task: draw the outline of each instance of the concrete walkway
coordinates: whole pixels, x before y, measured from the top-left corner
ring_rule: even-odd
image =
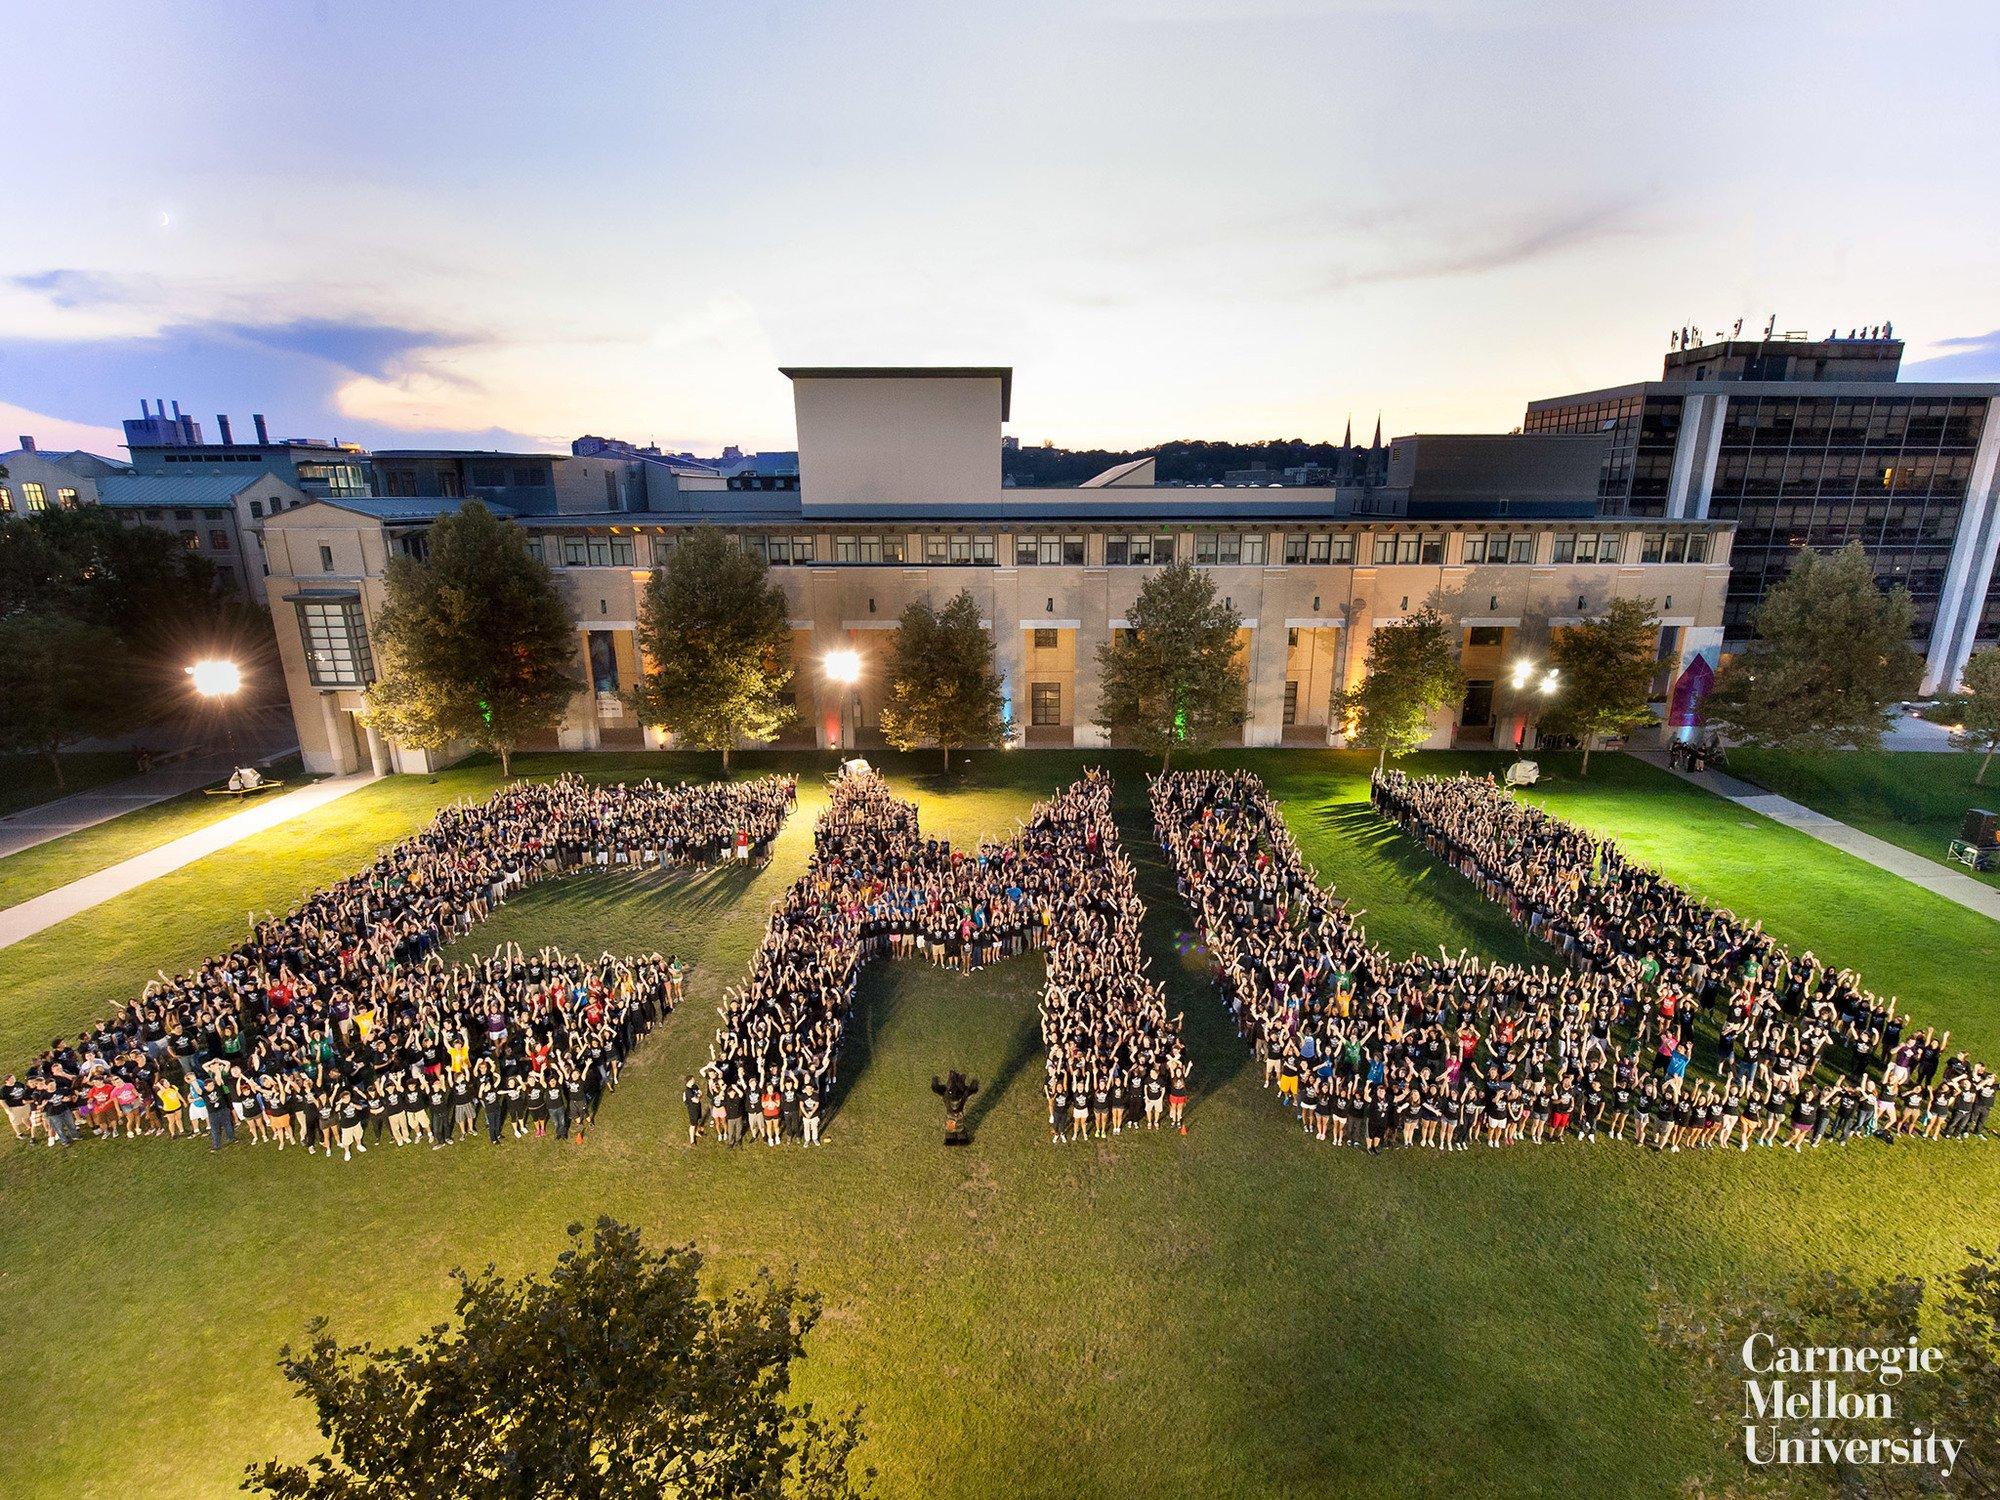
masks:
[[[225,780],[239,764],[263,765],[296,751],[296,742],[288,739],[282,743],[253,746],[240,751],[216,750],[199,752],[152,771],[37,804],[0,819],[0,858],[102,823],[119,816]]]
[[[1628,753],[1720,797],[1796,829],[1928,891],[2000,922],[2000,890],[1953,868],[1935,862],[1784,797],[1718,771],[1690,772],[1672,767],[1663,746],[1628,747]]]
[[[317,782],[263,801],[252,801],[242,812],[0,912],[0,948],[7,947],[64,920],[245,839],[331,803],[377,779],[371,774],[362,773]]]

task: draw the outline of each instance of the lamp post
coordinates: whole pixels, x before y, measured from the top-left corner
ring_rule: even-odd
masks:
[[[836,687],[839,716],[837,731],[838,748],[851,748],[849,722],[848,701],[860,679],[862,670],[861,654],[853,648],[837,648],[826,653],[821,661],[824,677]]]
[[[204,658],[185,668],[194,692],[205,702],[215,706],[222,716],[228,747],[232,761],[237,755],[231,701],[241,689],[243,675],[235,662],[220,658]]]

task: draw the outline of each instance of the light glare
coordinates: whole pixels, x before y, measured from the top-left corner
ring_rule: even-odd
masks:
[[[827,652],[823,660],[823,668],[828,679],[838,684],[851,685],[858,682],[861,672],[861,659],[857,650],[842,648]]]
[[[203,659],[186,669],[195,691],[202,697],[211,698],[234,695],[241,687],[241,672],[234,662],[222,659]]]

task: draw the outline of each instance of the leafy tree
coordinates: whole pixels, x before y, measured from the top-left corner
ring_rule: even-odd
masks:
[[[1768,593],[1753,617],[1758,639],[1723,667],[1706,705],[1707,718],[1728,736],[1761,746],[1806,750],[1876,747],[1891,721],[1890,705],[1914,692],[1921,678],[1921,659],[1910,645],[1914,612],[1906,589],[1881,590],[1865,553],[1857,541],[1831,557],[1807,550],[1799,552],[1788,577]]]
[[[1649,707],[1652,680],[1657,669],[1658,622],[1651,601],[1613,600],[1603,616],[1557,631],[1550,647],[1551,662],[1560,672],[1560,688],[1553,702],[1540,715],[1541,726],[1557,733],[1576,736],[1584,744],[1581,774],[1587,775],[1590,754],[1600,737],[1624,733],[1657,720]]]
[[[1378,769],[1390,755],[1401,757],[1420,747],[1431,735],[1434,715],[1462,698],[1465,688],[1459,660],[1459,630],[1429,604],[1407,617],[1378,627],[1370,638],[1364,676],[1359,687],[1336,696],[1335,710],[1346,723],[1348,744],[1378,750]]]
[[[340,1346],[316,1319],[308,1349],[284,1348],[279,1364],[300,1395],[311,1400],[332,1450],[301,1465],[269,1463],[250,1469],[245,1488],[294,1500],[424,1500],[452,1495],[526,1500],[706,1500],[836,1500],[865,1493],[873,1472],[850,1473],[860,1434],[858,1412],[829,1422],[788,1400],[792,1367],[820,1313],[817,1299],[765,1274],[745,1290],[710,1300],[699,1293],[700,1253],[691,1247],[648,1252],[636,1230],[602,1217],[586,1244],[580,1224],[549,1276],[505,1281],[490,1267],[476,1277],[459,1270],[455,1325],[436,1324],[411,1347]]]
[[[927,602],[913,602],[903,611],[894,643],[887,700],[880,719],[888,743],[905,751],[930,743],[941,747],[947,772],[952,748],[999,743],[1004,733],[1002,680],[995,668],[991,632],[981,626],[978,607],[969,592],[962,591],[941,611],[934,611]]]
[[[60,758],[62,748],[79,740],[117,733],[134,721],[133,664],[128,650],[110,628],[49,611],[15,613],[0,621],[0,748],[45,756],[59,788],[66,785]]]
[[[1955,714],[1954,743],[1963,748],[1984,752],[1974,782],[1982,786],[1996,749],[2000,749],[2000,648],[1986,648],[1974,653],[1967,661],[1963,673],[1963,690],[1951,699],[1951,711]]]
[[[643,722],[665,727],[685,746],[720,750],[725,771],[737,741],[764,742],[773,738],[794,715],[788,605],[781,590],[769,580],[766,562],[709,526],[699,527],[677,546],[668,565],[653,572],[642,599],[639,639],[648,664],[640,685],[627,699]]]
[[[511,752],[526,739],[553,730],[579,687],[577,630],[564,596],[546,566],[530,553],[521,527],[496,517],[477,501],[469,500],[430,528],[427,559],[392,557],[386,579],[387,600],[374,630],[379,678],[367,693],[364,718],[383,733],[404,744],[435,751],[464,740],[499,754],[504,775],[511,774]]]
[[[1146,580],[1128,614],[1129,628],[1098,648],[1101,683],[1097,724],[1114,736],[1161,757],[1164,771],[1176,749],[1203,750],[1238,730],[1245,719],[1245,681],[1237,639],[1242,617],[1216,594],[1212,580],[1186,562],[1176,562]]]
[[[1913,1428],[1964,1442],[1948,1480],[1931,1468],[1851,1463],[1843,1451],[1819,1470],[1740,1464],[1724,1493],[1750,1495],[1806,1493],[1900,1497],[1946,1493],[1970,1496],[2000,1496],[2000,1257],[1972,1248],[1966,1265],[1943,1278],[1942,1295],[1932,1296],[1924,1280],[1902,1274],[1859,1282],[1848,1272],[1824,1272],[1775,1286],[1743,1283],[1689,1304],[1669,1300],[1660,1306],[1652,1332],[1656,1344],[1685,1361],[1694,1377],[1685,1384],[1698,1409],[1718,1426],[1741,1435],[1748,1421],[1760,1421],[1767,1453],[1775,1436],[1804,1437],[1815,1419],[1746,1418],[1746,1380],[1761,1376],[1744,1368],[1743,1349],[1751,1335],[1767,1335],[1772,1347],[1936,1348],[1936,1370],[1916,1370],[1888,1386],[1864,1376],[1840,1381],[1845,1389],[1890,1395],[1894,1422],[1842,1423],[1826,1436],[1908,1435]]]

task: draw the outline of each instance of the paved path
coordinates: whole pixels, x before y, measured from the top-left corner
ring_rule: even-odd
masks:
[[[133,776],[26,808],[0,819],[0,858],[224,780],[240,764],[262,765],[296,751],[295,742],[262,745],[238,752],[219,750],[196,753],[147,773]]]
[[[2000,921],[2000,889],[1874,836],[1796,802],[1719,771],[1691,772],[1671,766],[1664,746],[1629,747],[1629,753],[1703,789],[1802,832],[1955,903]]]
[[[372,774],[363,773],[317,782],[263,801],[252,801],[239,813],[0,912],[0,948],[4,948],[68,918],[247,838],[331,803],[376,779]]]

